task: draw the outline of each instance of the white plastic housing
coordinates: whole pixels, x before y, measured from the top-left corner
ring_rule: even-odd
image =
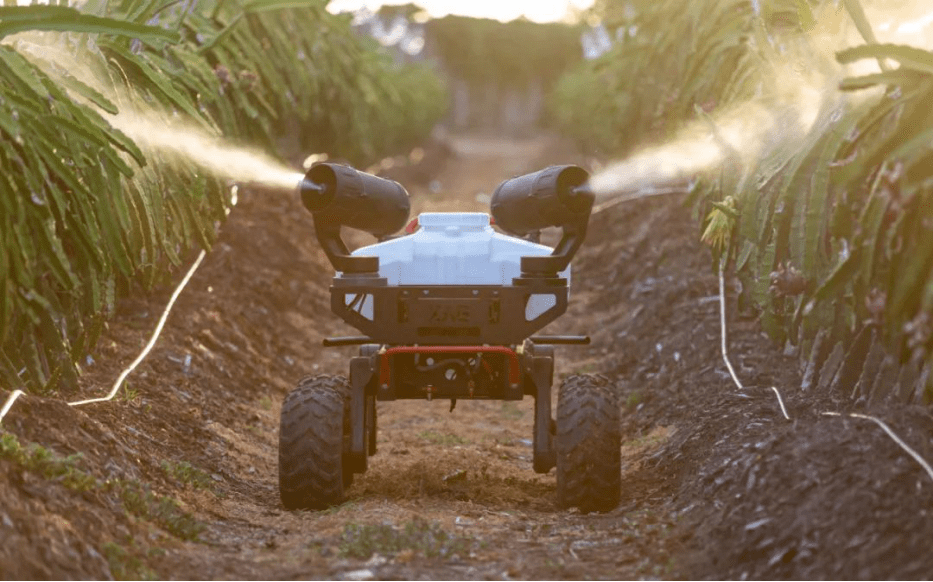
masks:
[[[496,233],[490,225],[488,213],[422,213],[418,218],[419,230],[410,235],[357,249],[352,254],[356,256],[378,256],[380,261],[379,273],[391,286],[414,285],[494,285],[511,286],[513,278],[521,276],[521,256],[549,256],[553,249],[547,246]],[[526,320],[531,321],[557,303],[552,295],[532,296],[526,307]],[[371,305],[363,305],[363,315],[371,318]],[[570,280],[570,266],[559,275]]]

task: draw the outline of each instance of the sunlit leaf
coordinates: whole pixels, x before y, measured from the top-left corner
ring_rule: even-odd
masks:
[[[33,5],[29,6],[0,6],[0,38],[12,34],[31,30],[88,33],[97,33],[137,38],[146,42],[157,41],[177,42],[180,38],[177,32],[151,26],[142,25],[127,21],[84,14],[73,8],[51,5]]]
[[[904,68],[918,71],[929,74],[933,74],[933,52],[918,48],[909,46],[890,44],[869,44],[850,48],[837,53],[837,60],[842,64],[849,64],[866,58],[881,59],[890,59],[898,62]]]

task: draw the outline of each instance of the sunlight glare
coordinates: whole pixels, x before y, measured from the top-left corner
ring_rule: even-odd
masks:
[[[490,18],[506,22],[523,16],[535,22],[550,22],[563,20],[570,14],[591,7],[595,0],[515,0],[505,2],[501,0],[473,0],[469,2],[454,0],[422,0],[416,3],[427,11],[431,17],[438,18],[451,14],[481,18]],[[328,11],[334,13],[355,11],[364,7],[374,11],[383,5],[394,3],[376,0],[332,0],[327,7]]]

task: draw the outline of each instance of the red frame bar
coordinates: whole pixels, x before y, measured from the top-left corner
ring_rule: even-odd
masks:
[[[521,368],[518,355],[513,349],[505,346],[396,346],[387,349],[381,354],[380,371],[380,385],[387,385],[391,378],[391,368],[389,360],[389,356],[402,353],[495,353],[506,354],[509,358],[509,380],[511,384],[519,384],[521,377]]]

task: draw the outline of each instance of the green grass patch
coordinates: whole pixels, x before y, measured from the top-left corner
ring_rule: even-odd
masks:
[[[474,539],[449,533],[437,524],[428,522],[422,519],[416,518],[400,527],[396,527],[388,524],[349,524],[344,527],[339,546],[339,553],[343,557],[366,559],[377,553],[387,557],[408,550],[428,558],[449,557],[455,554],[465,558],[477,544]]]
[[[97,487],[97,479],[82,470],[79,466],[83,458],[82,454],[78,453],[64,457],[58,455],[46,448],[34,443],[23,447],[15,435],[8,433],[0,436],[0,457],[7,459],[34,473],[41,475],[47,479],[57,481],[70,489],[78,491],[86,491]]]
[[[159,580],[158,574],[148,566],[144,558],[145,554],[132,542],[125,547],[113,542],[106,542],[102,548],[102,552],[108,562],[112,576],[116,580]]]
[[[455,445],[468,444],[469,441],[453,434],[447,433],[440,433],[433,431],[426,430],[418,434],[418,437],[433,444],[446,445]]]
[[[655,430],[648,434],[643,435],[623,443],[623,447],[628,447],[636,449],[649,448],[654,448],[666,442],[670,438],[671,432],[664,430]]]
[[[273,403],[272,399],[268,396],[262,396],[259,401],[259,405],[262,410],[268,411],[272,410]]]
[[[126,510],[145,520],[155,523],[171,534],[180,539],[190,541],[197,540],[199,533],[205,528],[193,516],[181,509],[175,499],[153,493],[148,485],[133,480],[119,480],[106,483],[108,487],[118,493]]]
[[[149,486],[135,480],[115,480],[102,482],[79,466],[83,457],[80,453],[64,457],[36,443],[22,445],[17,437],[9,432],[0,437],[0,456],[32,472],[59,483],[70,489],[80,492],[98,489],[117,493],[127,511],[159,526],[171,534],[183,540],[195,540],[204,527],[193,516],[181,509],[175,499],[153,493]]]
[[[318,512],[317,514],[322,516],[327,515],[332,515],[342,511],[348,511],[356,509],[358,505],[355,501],[346,501],[344,503],[327,508]]]
[[[123,387],[118,396],[119,400],[130,403],[135,402],[139,398],[140,394],[138,389],[130,384],[129,382],[125,382]]]
[[[204,471],[192,465],[186,461],[166,461],[161,462],[162,469],[172,478],[184,484],[189,485],[196,489],[211,489],[213,484],[211,477]]]

